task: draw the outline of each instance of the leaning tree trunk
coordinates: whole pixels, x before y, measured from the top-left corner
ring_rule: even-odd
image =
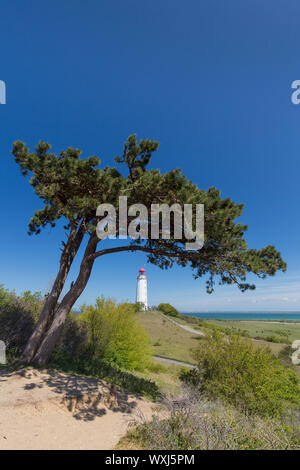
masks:
[[[39,365],[43,365],[48,361],[55,346],[56,345],[61,333],[68,314],[75,303],[85,288],[90,276],[95,259],[92,255],[94,254],[99,240],[95,234],[90,237],[80,268],[79,274],[73,286],[65,296],[62,301],[54,317],[53,321],[44,338],[34,358],[34,362]]]
[[[62,253],[60,263],[60,268],[52,288],[46,300],[39,318],[33,332],[30,337],[20,358],[20,363],[27,363],[31,362],[41,342],[42,338],[45,333],[47,326],[57,304],[58,300],[63,288],[72,263],[77,252],[81,244],[84,234],[84,230],[81,225],[76,233],[76,227],[72,228],[67,242]]]

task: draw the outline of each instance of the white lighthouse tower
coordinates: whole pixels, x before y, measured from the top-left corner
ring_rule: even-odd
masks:
[[[136,302],[143,304],[143,310],[147,310],[148,308],[147,295],[147,279],[145,270],[142,267],[139,271],[139,274],[137,278],[137,285]]]

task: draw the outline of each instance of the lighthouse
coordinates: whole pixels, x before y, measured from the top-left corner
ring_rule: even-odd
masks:
[[[147,310],[148,308],[147,295],[147,279],[145,269],[141,268],[138,275],[137,280],[137,285],[136,302],[140,302],[143,306],[143,310]]]

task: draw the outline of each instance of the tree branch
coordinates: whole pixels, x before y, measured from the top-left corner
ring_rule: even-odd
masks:
[[[105,249],[98,251],[91,255],[89,256],[93,259],[95,259],[102,256],[107,254],[120,252],[127,251],[142,251],[148,253],[152,253],[158,255],[169,257],[180,257],[180,253],[175,253],[165,252],[164,250],[160,251],[154,248],[148,248],[143,246],[135,245],[127,245],[129,246],[111,248]]]

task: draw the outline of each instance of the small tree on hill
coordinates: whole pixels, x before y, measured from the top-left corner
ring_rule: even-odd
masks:
[[[177,309],[168,303],[160,303],[158,306],[158,310],[168,315],[173,316],[177,316],[178,314],[178,313]]]

